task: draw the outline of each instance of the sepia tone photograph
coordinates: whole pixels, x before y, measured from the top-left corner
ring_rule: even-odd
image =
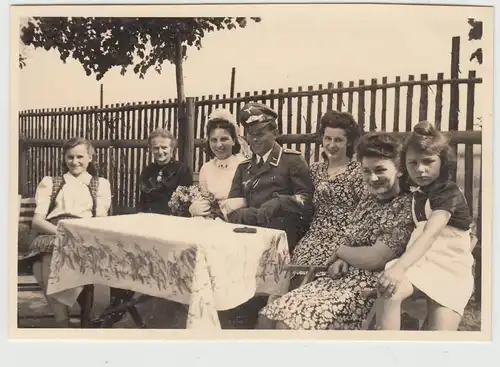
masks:
[[[153,331],[158,339],[185,336],[216,338],[227,332],[246,338],[250,330],[279,339],[315,337],[341,339],[429,339],[491,340],[491,224],[493,96],[493,7],[463,6],[362,4],[281,5],[248,6],[87,6],[13,7],[11,137],[19,145],[11,164],[11,213],[19,219],[12,227],[10,255],[10,333],[15,337],[71,336],[74,329],[86,329],[87,337],[103,338],[95,329],[107,329],[110,338]]]

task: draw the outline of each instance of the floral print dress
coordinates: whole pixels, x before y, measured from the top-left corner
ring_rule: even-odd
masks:
[[[345,171],[332,178],[328,178],[328,163],[325,161],[312,163],[310,169],[315,190],[313,198],[314,216],[309,230],[299,242],[292,255],[292,263],[298,265],[323,265],[338,247],[337,238],[343,235],[350,218],[365,190],[362,176],[360,163],[356,161],[349,162]]]
[[[341,278],[335,280],[327,276],[323,276],[314,281],[296,289],[286,294],[262,309],[260,313],[270,319],[282,322],[292,329],[324,330],[329,329],[351,330],[360,329],[363,322],[374,303],[374,298],[365,299],[361,293],[364,288],[371,288],[375,287],[379,273],[352,267],[350,267],[348,273]],[[366,194],[352,215],[350,222],[344,233],[336,238],[336,246],[372,246],[379,240],[392,249],[397,257],[401,256],[405,249],[414,228],[411,211],[411,194],[403,193],[398,196],[386,201],[381,201],[372,195]]]

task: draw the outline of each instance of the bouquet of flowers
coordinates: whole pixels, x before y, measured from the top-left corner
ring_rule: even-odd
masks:
[[[210,215],[207,217],[213,219],[219,218],[225,220],[217,201],[212,193],[203,189],[198,185],[193,185],[191,186],[178,186],[174,192],[168,204],[173,215],[185,217],[190,217],[189,206],[196,200],[207,200],[210,204]]]

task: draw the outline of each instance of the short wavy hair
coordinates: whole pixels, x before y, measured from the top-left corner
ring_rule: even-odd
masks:
[[[414,128],[412,132],[403,145],[402,158],[403,165],[405,164],[407,152],[410,148],[419,153],[433,155],[438,155],[441,161],[440,173],[438,179],[442,181],[451,179],[452,174],[455,169],[456,158],[449,144],[449,140],[443,133],[436,129],[434,125],[427,121],[420,121]]]
[[[361,162],[363,158],[367,157],[372,158],[387,159],[392,160],[401,173],[400,182],[400,189],[405,192],[409,190],[408,175],[403,158],[402,160],[403,145],[400,139],[389,133],[385,132],[368,132],[361,137],[358,142],[356,148],[357,159]]]
[[[77,146],[81,145],[85,146],[89,155],[92,159],[87,167],[87,172],[93,176],[98,177],[98,168],[97,163],[93,160],[95,160],[95,149],[90,140],[86,139],[82,137],[73,137],[63,143],[62,150],[62,158],[63,162],[62,167],[63,174],[69,172],[69,168],[67,167],[66,160],[66,153],[71,149]]]
[[[354,155],[356,143],[361,135],[362,131],[354,118],[351,114],[347,112],[343,112],[332,110],[328,110],[320,119],[319,135],[323,138],[326,128],[338,128],[344,130],[348,143],[346,154],[350,159]],[[323,153],[323,157],[326,158],[325,154]]]
[[[177,146],[177,140],[175,136],[168,130],[163,128],[159,128],[155,130],[148,136],[148,146],[150,147],[153,139],[158,137],[167,138],[172,141],[172,150],[175,150]]]

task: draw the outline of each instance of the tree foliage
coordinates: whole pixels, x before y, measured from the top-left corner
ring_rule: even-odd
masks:
[[[473,18],[468,18],[468,23],[471,28],[468,34],[468,40],[471,41],[481,40],[483,35],[483,21],[477,21]],[[481,47],[475,50],[470,56],[469,61],[477,60],[480,65],[483,63],[483,51]]]
[[[182,45],[182,58],[185,59],[188,46],[193,46],[200,50],[202,46],[202,38],[209,32],[242,28],[247,25],[247,18],[232,18],[228,17],[210,18],[149,18],[59,17],[33,17],[21,31],[21,40],[25,45],[48,50],[54,49],[59,52],[61,60],[65,63],[70,57],[79,61],[88,76],[94,74],[99,81],[112,67],[120,67],[122,76],[131,68],[141,79],[151,67],[160,74],[165,61],[175,64],[176,56],[176,44],[179,40]],[[20,67],[25,66],[26,60],[22,59],[20,54]],[[255,22],[260,22],[260,18],[249,18]]]

